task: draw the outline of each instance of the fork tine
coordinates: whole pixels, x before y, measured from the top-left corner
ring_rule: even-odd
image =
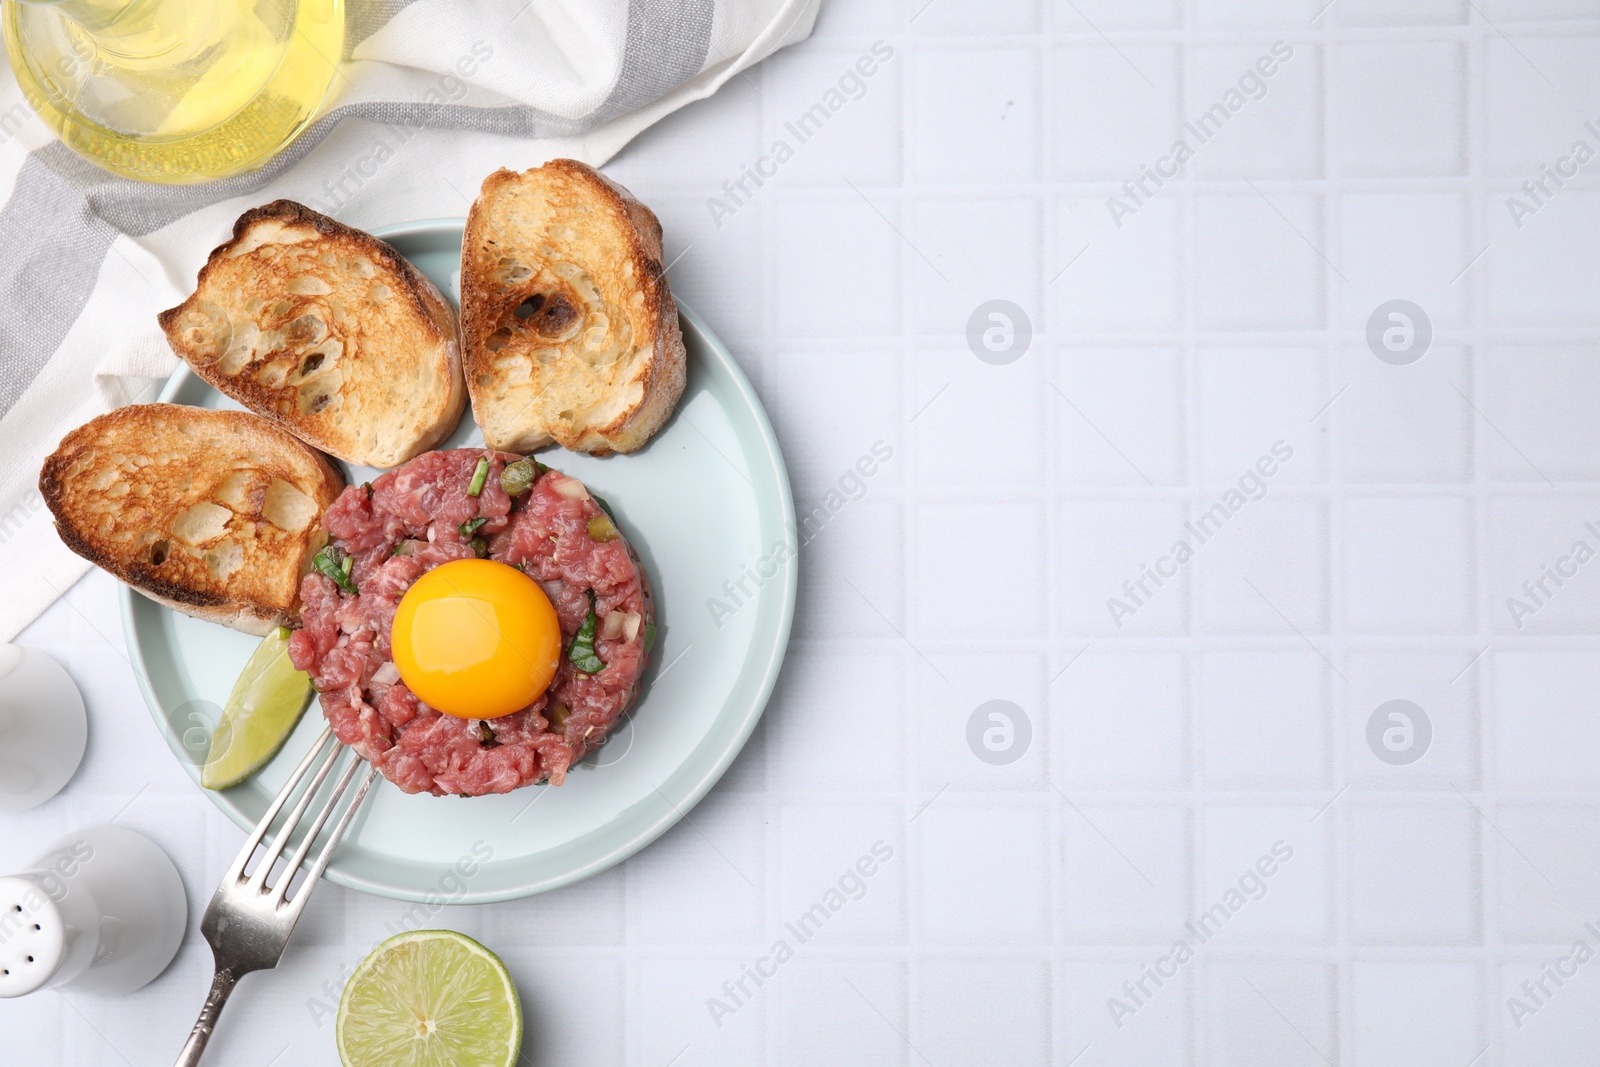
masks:
[[[301,841],[287,865],[281,883],[273,888],[272,896],[277,903],[282,904],[285,900],[294,877],[349,784],[364,761],[358,757],[349,763],[311,825],[304,833]],[[286,842],[293,826],[287,824],[280,838]]]
[[[310,748],[251,833],[223,879],[223,886],[237,881],[242,877],[244,869],[273,822],[333,734],[330,726]],[[335,752],[339,748],[336,741]]]
[[[320,879],[358,810],[360,809],[368,792],[378,777],[378,768],[369,764],[367,773],[355,793],[349,805],[331,832],[327,842],[308,873],[307,886],[313,885]],[[302,891],[288,907],[298,910],[303,907],[309,895],[309,891]],[[351,767],[359,766],[362,761],[358,761]]]
[[[301,821],[312,800],[327,778],[331,770],[344,751],[344,746],[336,741],[322,762],[287,817],[274,839],[266,845],[262,861],[246,883],[257,892],[264,893],[268,890],[267,882],[273,868],[289,844],[292,833]]]

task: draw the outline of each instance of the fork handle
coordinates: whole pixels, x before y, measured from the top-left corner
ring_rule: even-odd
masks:
[[[174,1067],[197,1067],[223,1008],[238,980],[238,975],[230,969],[218,968],[215,973],[211,987],[196,1023]]]

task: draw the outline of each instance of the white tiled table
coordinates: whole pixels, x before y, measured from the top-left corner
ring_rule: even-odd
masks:
[[[783,441],[802,512],[815,508],[879,440],[894,452],[807,544],[790,660],[762,728],[725,780],[686,822],[635,859],[580,886],[519,903],[442,911],[431,920],[476,935],[505,956],[525,992],[532,1064],[1312,1065],[1561,1065],[1594,1062],[1600,1030],[1600,961],[1534,999],[1519,989],[1600,926],[1600,561],[1590,561],[1518,626],[1506,602],[1600,526],[1600,186],[1594,161],[1517,225],[1505,202],[1600,119],[1600,2],[1584,0],[1277,0],[905,0],[904,4],[829,0],[814,38],[649,132],[608,167],[661,214],[675,290],[729,341],[765,399]],[[67,662],[90,698],[94,735],[84,772],[63,797],[3,828],[6,863],[69,827],[112,818],[153,835],[179,860],[197,905],[240,840],[166,756],[122,658],[113,582],[95,573],[21,638]],[[330,1014],[343,974],[401,919],[405,906],[324,887],[281,969],[247,982],[213,1044],[217,1064],[334,1064]],[[166,977],[121,1002],[51,994],[0,1006],[0,1063],[77,1066],[169,1063],[206,985],[210,955],[193,938]],[[461,212],[459,189],[519,152],[504,142],[441,161],[420,135],[341,214],[358,225]],[[1293,51],[1182,168],[1115,225],[1107,205],[1281,40]],[[881,840],[893,854],[749,999],[724,992]],[[1382,362],[1367,345],[1368,316],[1393,298],[1415,302],[1432,324],[1431,348],[1409,366]],[[968,316],[993,298],[1019,304],[1033,328],[1026,356],[993,366],[968,348]],[[1396,698],[1423,708],[1433,735],[1422,759],[1396,766],[1368,747],[1368,718]],[[894,53],[803,145],[785,130],[881,39]],[[993,699],[1013,702],[1015,761],[987,763],[967,741],[974,710]],[[782,137],[794,155],[730,212],[707,203]],[[1228,492],[1279,441],[1291,452],[1255,494],[1230,511]],[[1133,603],[1123,591],[1187,536],[1194,555]],[[350,124],[317,152],[364,149],[374,131]],[[1203,543],[1185,529],[1221,502]],[[1107,598],[1135,608],[1114,625]]]

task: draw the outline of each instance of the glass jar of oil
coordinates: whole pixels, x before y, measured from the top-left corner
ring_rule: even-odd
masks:
[[[131,178],[164,183],[195,183],[259,168],[303,131],[324,103],[337,76],[344,35],[343,0],[0,0],[4,5],[4,37],[11,67],[29,103],[64,143],[103,168]]]

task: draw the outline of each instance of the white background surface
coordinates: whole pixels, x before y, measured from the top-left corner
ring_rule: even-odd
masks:
[[[770,408],[804,513],[879,439],[895,455],[806,547],[791,656],[762,728],[720,787],[676,829],[637,858],[583,885],[523,902],[441,912],[429,921],[477,936],[507,959],[525,996],[528,1064],[872,1064],[1549,1065],[1587,1062],[1600,1032],[1600,961],[1584,965],[1518,1026],[1506,1002],[1600,920],[1600,727],[1596,727],[1600,562],[1590,563],[1519,629],[1505,604],[1600,519],[1600,431],[1595,430],[1599,188],[1587,170],[1516,227],[1506,197],[1592,132],[1600,6],[1587,0],[1377,2],[1224,0],[833,2],[810,40],[651,130],[607,167],[661,215],[674,288],[730,343]],[[152,835],[180,862],[197,913],[242,836],[199,795],[159,741],[123,656],[113,581],[94,572],[20,638],[66,662],[90,701],[92,738],[83,772],[56,801],[2,824],[0,866],[18,867],[59,832],[109,818]],[[336,1063],[329,1010],[342,979],[407,907],[322,886],[282,967],[244,981],[207,1061],[244,1067]],[[117,1002],[51,991],[0,1006],[5,1064],[166,1065],[177,1052],[210,978],[209,951],[192,935],[172,970],[145,991]],[[528,163],[509,142],[442,159],[419,135],[338,214],[359,226],[464,211],[462,197],[492,165]],[[1280,39],[1294,56],[1150,202],[1116,229],[1105,203]],[[1294,457],[1119,630],[1105,606],[1280,439]],[[706,1005],[880,839],[895,857],[719,1029]],[[1118,1029],[1107,1006],[1281,839],[1294,857]],[[1399,297],[1422,306],[1435,333],[1421,361],[1393,367],[1368,350],[1365,324],[1377,305]],[[1368,716],[1389,699],[1414,700],[1433,724],[1429,751],[1407,767],[1381,763],[1365,741]],[[1004,367],[979,361],[965,339],[969,314],[996,297],[1020,305],[1034,327],[1027,355]],[[966,743],[969,716],[993,699],[1013,701],[1032,726],[1027,751],[1005,767],[981,762]],[[803,146],[784,129],[881,38],[895,56]],[[781,137],[795,157],[718,227],[706,202]],[[364,152],[373,131],[348,123],[315,155]]]

